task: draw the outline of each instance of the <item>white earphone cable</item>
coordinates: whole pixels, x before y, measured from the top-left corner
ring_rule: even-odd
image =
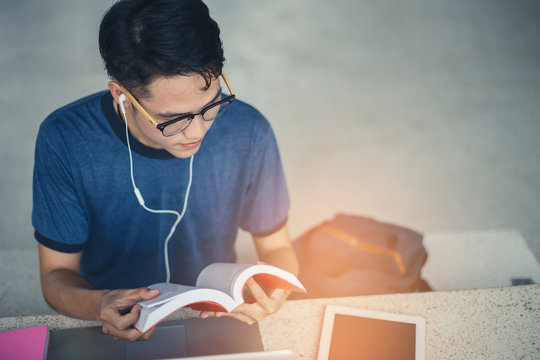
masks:
[[[141,194],[135,183],[133,171],[133,161],[128,129],[127,118],[123,104],[122,95],[119,100],[122,114],[125,123],[126,137],[130,162],[130,170],[131,180],[135,194],[141,206],[148,212],[158,214],[163,213],[172,214],[178,217],[171,228],[169,233],[164,242],[164,256],[166,271],[166,282],[170,283],[170,268],[168,252],[168,244],[178,225],[182,219],[186,211],[192,182],[193,164],[194,155],[191,155],[189,167],[189,178],[181,214],[174,210],[155,210],[147,207]]]

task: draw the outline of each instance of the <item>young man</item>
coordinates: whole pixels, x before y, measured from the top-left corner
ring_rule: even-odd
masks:
[[[111,7],[102,20],[99,37],[100,51],[111,80],[106,91],[88,96],[53,112],[41,125],[36,144],[32,220],[39,249],[42,290],[46,301],[59,312],[70,316],[102,321],[104,332],[118,339],[145,339],[131,325],[137,320],[140,308],[135,302],[157,296],[157,290],[150,290],[145,286],[164,281],[193,285],[199,272],[211,262],[235,262],[234,244],[239,226],[252,234],[260,260],[297,274],[297,261],[286,230],[289,200],[276,142],[269,123],[252,107],[235,99],[233,91],[222,71],[224,60],[218,25],[209,16],[208,8],[200,0],[120,0]],[[242,305],[228,315],[251,324],[278,310],[286,300],[287,292],[279,290],[267,293],[252,279],[247,286],[257,302]],[[200,317],[214,315],[205,311]]]

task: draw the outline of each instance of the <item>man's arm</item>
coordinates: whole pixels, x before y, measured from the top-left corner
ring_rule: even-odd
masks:
[[[297,257],[289,237],[288,231],[286,226],[283,226],[282,228],[270,235],[263,237],[252,236],[253,238],[259,259],[267,264],[275,266],[287,271],[297,276],[298,275],[299,267]]]
[[[245,303],[240,305],[230,313],[215,313],[216,316],[226,315],[250,324],[261,320],[265,317],[278,311],[285,302],[290,292],[282,289],[273,289],[269,292],[261,287],[254,279],[249,279],[246,284],[255,300],[252,304]],[[262,237],[253,236],[254,243],[260,260],[265,263],[281,268],[298,276],[299,268],[297,258],[290,240],[286,226],[268,236]],[[214,313],[209,312],[202,312],[201,317],[206,317]]]
[[[159,291],[150,291],[146,288],[123,290],[96,290],[80,275],[80,265],[81,253],[72,254],[59,252],[38,244],[39,252],[41,284],[44,297],[47,303],[58,312],[69,316],[84,319],[101,321],[103,332],[112,335],[115,339],[134,340],[145,340],[151,335],[151,331],[142,335],[130,325],[135,323],[139,316],[140,306],[136,305],[136,301],[149,299],[158,295]]]

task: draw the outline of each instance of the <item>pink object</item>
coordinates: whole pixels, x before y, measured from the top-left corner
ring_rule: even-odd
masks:
[[[0,334],[0,359],[5,360],[32,360],[37,359],[41,360],[46,359],[49,341],[49,333],[47,325],[20,329],[2,332]]]

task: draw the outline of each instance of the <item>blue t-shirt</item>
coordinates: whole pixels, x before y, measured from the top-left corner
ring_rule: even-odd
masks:
[[[82,252],[81,274],[97,289],[133,288],[165,281],[164,241],[177,217],[172,214],[151,214],[141,207],[134,193],[130,176],[129,155],[125,137],[125,126],[114,111],[112,97],[109,92],[100,92],[72,103],[52,113],[42,124],[37,138],[34,169],[32,222],[37,240],[46,247],[63,252]],[[257,110],[236,99],[224,115],[213,122],[193,160],[193,179],[186,212],[168,245],[171,282],[193,285],[199,272],[207,265],[214,262],[234,262],[236,258],[234,247],[238,227],[258,236],[270,234],[285,225],[289,209],[289,197],[276,141],[269,123]],[[149,208],[181,211],[189,178],[189,159],[176,158],[166,151],[149,148],[130,136],[135,181]]]

